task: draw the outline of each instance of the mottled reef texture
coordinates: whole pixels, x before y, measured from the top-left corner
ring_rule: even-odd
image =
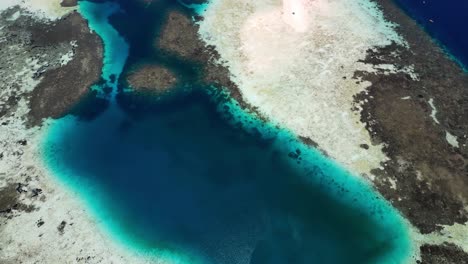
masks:
[[[155,92],[159,94],[167,91],[174,87],[177,82],[176,76],[168,69],[162,66],[148,65],[141,65],[133,71],[128,74],[126,80],[135,90],[142,91]]]
[[[112,248],[111,243],[99,230],[69,192],[57,185],[43,166],[38,152],[43,128],[39,126],[27,128],[26,124],[39,125],[43,117],[58,117],[68,112],[82,96],[88,93],[90,84],[98,81],[102,67],[103,51],[101,39],[91,32],[85,20],[77,13],[71,13],[67,17],[51,22],[36,17],[23,9],[13,7],[0,13],[0,186],[0,264],[33,263],[108,263],[111,258],[118,263],[136,263],[124,259],[126,254]]]
[[[49,22],[39,21],[28,15],[13,15],[27,12],[17,7],[3,12],[0,18],[0,75],[3,79],[0,83],[0,112],[1,126],[7,126],[10,121],[5,121],[24,112],[25,116],[19,117],[29,121],[30,125],[39,125],[43,118],[51,117],[55,118],[66,114],[84,94],[88,93],[90,85],[99,80],[103,57],[103,50],[100,38],[96,35],[91,33],[85,20],[77,13],[73,13],[53,23]],[[0,182],[7,182],[6,186],[0,188],[0,216],[10,217],[12,211],[30,211],[35,208],[21,203],[20,195],[27,192],[27,184],[11,182],[6,174],[0,171]],[[8,150],[5,144],[0,151],[0,161],[8,159]],[[23,147],[29,144],[25,138],[11,144]],[[28,192],[34,197],[39,196],[41,189],[33,188]],[[12,153],[18,159],[22,155],[22,151],[16,151]],[[24,106],[29,104],[29,110],[24,111]]]
[[[422,258],[421,263],[428,264],[468,264],[467,254],[463,252],[460,248],[453,244],[446,243],[442,245],[423,245],[421,248]]]
[[[468,220],[468,216],[465,208],[468,204],[468,148],[467,144],[468,122],[468,74],[464,73],[459,65],[452,61],[434,41],[421,28],[390,0],[376,0],[381,6],[387,19],[399,25],[397,30],[408,42],[409,48],[393,45],[373,50],[369,50],[365,62],[375,64],[413,65],[419,80],[414,80],[404,73],[387,75],[376,73],[356,72],[355,77],[372,82],[368,92],[356,96],[356,101],[368,100],[363,106],[361,120],[366,123],[369,131],[375,143],[385,142],[386,146],[384,150],[391,160],[384,164],[384,170],[375,170],[375,185],[385,198],[392,202],[421,233],[425,234],[440,230],[442,225],[465,224]],[[446,244],[441,246],[423,245],[421,249],[423,263],[468,263],[468,255],[453,245]],[[447,132],[458,138],[458,147],[450,144],[446,138]],[[390,179],[396,181],[397,187],[392,189]],[[433,112],[432,102],[437,112]]]
[[[78,4],[78,0],[62,0],[61,4],[60,2],[61,6],[66,7],[72,7],[77,5]]]
[[[242,107],[254,111],[256,110],[244,101],[240,92],[235,83],[231,81],[229,69],[218,63],[220,57],[214,47],[207,45],[198,37],[198,26],[189,16],[177,11],[173,11],[169,13],[167,20],[155,42],[156,49],[157,48],[186,60],[196,63],[200,65],[200,77],[199,82],[203,85],[213,85],[217,87],[222,87],[227,88],[233,98],[237,100]],[[202,19],[199,16],[195,19]]]
[[[403,67],[413,64],[414,72],[419,75],[419,80],[413,80],[408,74],[402,73],[386,75],[380,72],[374,73],[356,72],[355,77],[374,83],[367,92],[356,96],[356,101],[367,99],[362,112],[362,121],[366,123],[375,143],[386,142],[385,152],[392,159],[384,165],[385,170],[374,170],[376,188],[417,227],[421,233],[425,234],[440,230],[442,225],[464,224],[468,219],[465,209],[468,199],[468,151],[466,133],[468,129],[468,75],[462,71],[420,27],[389,0],[378,0],[387,19],[400,25],[398,31],[408,42],[409,48],[393,45],[369,51],[365,62],[373,64],[395,64]],[[168,22],[164,28],[158,43],[159,48],[174,53],[180,57],[198,62],[203,65],[206,75],[203,80],[210,83],[227,87],[236,99],[242,102],[242,98],[235,85],[230,81],[227,69],[212,63],[220,58],[211,46],[206,48],[197,35],[197,27],[183,14],[174,12],[169,15]],[[447,244],[440,246],[424,245],[421,249],[423,263],[459,263],[468,262],[468,255],[451,245]],[[452,146],[446,139],[446,132],[457,137],[459,147]],[[437,110],[436,118],[439,124],[431,117],[432,109],[429,103],[431,99]],[[450,252],[458,252],[456,261]],[[397,187],[392,189],[392,181],[397,181]]]
[[[468,219],[465,209],[468,199],[468,151],[466,134],[468,130],[468,75],[462,71],[420,27],[390,0],[376,0],[381,6],[387,19],[399,25],[398,31],[408,42],[409,48],[393,45],[369,51],[364,63],[401,65],[402,70],[405,66],[413,66],[420,80],[413,80],[408,73],[399,73],[387,75],[382,72],[371,73],[365,72],[355,72],[355,78],[369,81],[373,84],[366,93],[358,94],[355,99],[357,103],[366,100],[361,113],[361,120],[366,123],[375,144],[386,143],[385,152],[391,160],[384,164],[384,170],[375,170],[376,179],[374,183],[380,193],[402,212],[405,217],[424,234],[440,230],[442,225],[464,224]],[[201,77],[203,82],[228,88],[234,98],[238,100],[244,107],[250,108],[243,100],[235,84],[231,81],[228,69],[215,63],[220,57],[212,46],[206,47],[197,34],[198,26],[182,13],[172,12],[157,42],[157,47],[185,59],[200,63],[205,74]],[[468,263],[468,255],[451,243],[439,246],[425,245],[421,246],[422,263]],[[446,139],[447,132],[458,138],[459,147],[453,147]],[[436,122],[431,116],[430,98],[437,109]],[[310,139],[302,139],[307,143],[316,146]],[[397,187],[391,186],[396,181]]]
[[[22,184],[18,183],[19,184],[8,184],[6,187],[0,188],[0,216],[4,216],[7,218],[12,218],[12,211],[23,212],[31,212],[36,208],[32,205],[27,205],[23,203],[20,198],[20,194],[23,192],[26,192],[25,188]]]
[[[60,117],[67,113],[74,104],[89,91],[89,86],[99,80],[102,66],[103,50],[100,38],[89,30],[87,23],[78,13],[73,13],[53,23],[36,21],[29,16],[22,15],[15,19],[9,19],[16,11],[25,12],[17,8],[13,8],[2,13],[2,37],[4,41],[0,42],[0,71],[5,82],[1,84],[3,98],[7,98],[5,103],[0,103],[0,117],[14,112],[19,101],[24,97],[29,100],[30,111],[28,117],[31,125],[39,125],[43,118],[51,117],[55,118]],[[33,80],[26,82],[28,72],[33,72]],[[15,82],[21,75],[25,75],[21,83]]]
[[[392,74],[356,72],[354,78],[370,81],[372,85],[367,92],[356,96],[356,102],[364,102],[360,120],[366,123],[375,143],[386,143],[385,152],[391,160],[383,164],[383,170],[375,170],[375,186],[422,234],[440,231],[442,225],[465,224],[468,220],[465,208],[468,204],[468,83],[468,74],[464,73],[416,23],[406,15],[390,0],[373,0],[381,6],[387,19],[399,25],[398,31],[408,42],[409,48],[393,45],[369,51],[363,62],[374,64],[394,64],[402,67],[413,66],[419,80],[415,80],[405,73]],[[1,14],[0,22],[3,27],[0,44],[0,74],[5,81],[0,84],[0,119],[5,120],[16,112],[24,101],[28,102],[30,111],[26,116],[31,125],[38,125],[45,117],[60,117],[69,111],[89,90],[89,86],[99,80],[102,66],[103,52],[101,39],[90,32],[85,20],[75,12],[51,24],[34,21],[29,16],[21,16],[15,20],[8,20],[18,9],[13,9]],[[167,21],[155,42],[155,47],[184,60],[188,60],[200,65],[199,83],[227,88],[243,107],[251,109],[243,100],[238,88],[231,80],[229,70],[218,63],[219,57],[214,47],[208,46],[197,37],[198,27],[187,15],[174,10],[168,16]],[[39,203],[46,199],[40,183],[29,183],[31,177],[25,175],[21,182],[8,180],[9,175],[0,175],[0,180],[9,182],[0,188],[0,226],[19,214],[41,209],[25,202],[26,197]],[[129,83],[136,88],[160,88],[173,86],[177,80],[166,68],[143,66],[128,76]],[[455,245],[446,243],[441,245],[421,245],[421,263],[468,263],[468,255]],[[19,161],[27,141],[10,141],[0,149],[0,161],[8,159]],[[16,83],[23,72],[34,71],[34,83]],[[70,228],[66,221],[54,222],[54,227],[61,235]],[[458,148],[446,140],[447,131],[458,139]],[[62,6],[76,6],[76,0],[63,0]],[[38,228],[45,224],[42,218],[36,219]],[[5,151],[9,145],[15,145],[15,151]],[[19,76],[9,78],[13,71]],[[315,144],[309,139],[302,139],[311,144]],[[432,102],[437,112],[433,112]]]
[[[31,40],[33,44],[34,48],[58,45],[61,43],[74,43],[74,52],[72,60],[62,67],[48,71],[44,73],[41,81],[32,93],[30,104],[30,115],[32,124],[38,124],[42,118],[50,117],[57,118],[62,116],[81,98],[89,92],[89,87],[98,81],[101,75],[103,56],[103,46],[100,38],[89,30],[86,20],[77,13],[72,14],[60,20],[52,26],[48,25],[35,24],[32,30]]]

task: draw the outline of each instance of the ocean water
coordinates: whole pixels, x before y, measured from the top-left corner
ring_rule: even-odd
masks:
[[[361,179],[344,170],[319,152],[304,145],[288,131],[264,122],[242,109],[219,88],[197,86],[198,66],[155,50],[153,44],[163,20],[168,11],[176,9],[183,12],[195,12],[176,1],[157,1],[152,5],[146,5],[141,2],[120,0],[112,2],[80,1],[80,11],[92,28],[103,38],[105,46],[105,64],[103,70],[103,82],[94,88],[103,91],[110,87],[112,91],[105,109],[99,104],[87,103],[86,108],[99,108],[93,118],[82,119],[79,112],[51,123],[42,145],[45,163],[57,178],[79,194],[86,205],[109,235],[128,248],[153,258],[175,263],[249,263],[253,264],[288,263],[294,264],[311,263],[401,263],[411,256],[411,248],[408,227],[398,213],[378,195],[372,187]],[[114,79],[141,62],[162,64],[175,71],[184,84],[167,97],[144,96],[136,94]]]
[[[443,1],[431,0],[395,0],[405,11],[421,25],[425,28],[427,32],[444,46],[448,53],[466,69],[468,69],[468,10],[468,2],[456,0]]]

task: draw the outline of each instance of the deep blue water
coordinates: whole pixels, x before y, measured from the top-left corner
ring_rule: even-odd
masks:
[[[462,64],[465,69],[468,69],[468,1],[456,0],[441,1],[439,0],[395,0],[403,9],[430,33],[433,37],[439,41],[454,58]]]
[[[95,86],[99,97],[106,97],[107,105],[93,99],[75,109],[74,114],[51,123],[43,145],[45,162],[58,179],[79,194],[89,209],[111,236],[130,249],[157,259],[163,259],[178,263],[243,263],[260,264],[289,263],[293,264],[318,263],[400,263],[408,257],[411,251],[407,227],[398,213],[389,205],[366,183],[343,169],[317,151],[304,145],[285,129],[275,127],[240,109],[238,104],[217,88],[199,86],[198,80],[200,75],[199,66],[154,49],[153,44],[163,20],[168,11],[176,9],[183,12],[192,12],[175,1],[157,1],[147,7],[136,0],[97,3],[80,1],[80,11],[104,41],[106,56],[102,83]],[[175,71],[183,84],[170,95],[161,98],[136,94],[124,86],[124,82],[112,82],[111,76],[117,76],[142,62],[162,64]],[[113,92],[106,96],[102,91],[110,87]]]

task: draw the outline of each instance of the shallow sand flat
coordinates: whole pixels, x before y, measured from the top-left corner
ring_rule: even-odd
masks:
[[[0,251],[0,263],[110,263],[149,263],[146,257],[131,253],[119,245],[103,231],[98,222],[92,218],[80,199],[63,185],[57,183],[43,165],[39,146],[48,125],[31,128],[27,126],[27,118],[29,114],[29,93],[34,90],[43,78],[37,78],[38,72],[43,70],[50,71],[72,64],[75,45],[71,44],[54,46],[55,44],[45,45],[37,54],[21,41],[9,38],[11,56],[2,55],[2,63],[10,65],[6,72],[2,71],[5,82],[0,83]],[[23,23],[28,23],[34,16],[28,15]],[[19,36],[26,33],[19,28],[16,32]],[[25,16],[17,15],[14,20],[23,20]],[[5,28],[1,28],[0,35],[3,41]],[[9,11],[24,14],[24,9]]]
[[[356,69],[372,70],[371,66],[357,62],[365,56],[367,49],[374,47],[402,41],[393,29],[392,25],[384,21],[377,8],[368,1],[346,1],[338,0],[296,1],[303,13],[300,21],[294,21],[295,12],[290,14],[292,7],[275,0],[265,1],[244,1],[221,0],[213,2],[204,15],[204,20],[200,22],[200,34],[207,43],[216,47],[223,61],[229,68],[246,101],[259,109],[266,117],[287,127],[300,136],[308,138],[317,143],[322,150],[354,172],[369,175],[371,170],[379,167],[381,162],[387,160],[379,145],[373,145],[358,112],[354,111],[353,96],[367,88],[369,84],[352,78]],[[365,143],[370,149],[361,148]]]
[[[84,208],[80,200],[64,186],[57,184],[40,164],[38,149],[42,131],[37,129],[27,129],[20,122],[12,123],[7,126],[3,126],[0,140],[5,158],[0,164],[0,172],[9,172],[7,178],[2,179],[2,185],[22,183],[22,193],[18,195],[18,202],[22,205],[34,207],[31,212],[16,210],[0,218],[0,232],[2,236],[0,258],[0,263],[124,263],[150,263],[143,258],[132,254],[119,246],[99,228],[99,223],[92,219]],[[25,138],[29,139],[26,146],[22,146],[16,142]],[[21,152],[20,156],[10,158],[13,152]],[[34,196],[34,190],[41,189],[39,196]],[[1,186],[2,192],[5,186]]]
[[[0,244],[0,263],[110,263],[150,263],[145,257],[134,254],[121,247],[100,228],[99,223],[94,220],[84,208],[82,201],[66,187],[57,183],[43,166],[39,151],[40,141],[47,126],[31,128],[27,128],[23,118],[28,112],[27,102],[21,99],[14,115],[1,117],[2,126],[0,133],[0,147],[2,155],[0,162],[0,197],[12,196],[14,201],[10,205],[1,203],[0,226],[1,239]]]
[[[37,18],[49,20],[56,20],[60,18],[74,10],[76,10],[76,7],[64,7],[59,4],[63,1],[61,0],[2,0],[0,3],[0,11],[10,8],[14,6],[19,6],[30,12]]]
[[[466,260],[467,255],[462,254],[468,242],[461,234],[465,234],[467,226],[464,220],[463,195],[459,195],[459,189],[464,185],[462,180],[446,174],[443,187],[433,186],[448,168],[442,166],[436,170],[420,168],[420,164],[412,163],[405,153],[394,156],[402,150],[419,148],[411,144],[411,135],[421,140],[421,149],[425,150],[427,146],[436,146],[443,154],[440,159],[450,159],[450,155],[458,155],[453,150],[445,157],[446,131],[438,138],[433,128],[412,134],[407,131],[402,131],[396,142],[410,140],[406,145],[386,145],[396,141],[386,136],[372,112],[364,109],[371,105],[391,117],[391,112],[398,113],[395,120],[408,120],[415,124],[424,123],[431,113],[421,117],[418,107],[392,109],[393,105],[414,98],[402,96],[395,102],[393,97],[381,98],[376,102],[369,90],[400,94],[408,90],[418,94],[419,100],[427,100],[420,90],[438,83],[437,77],[431,80],[428,76],[439,76],[439,71],[431,67],[434,57],[443,64],[441,75],[451,74],[453,82],[441,83],[442,87],[453,88],[463,83],[462,77],[446,58],[442,58],[440,48],[434,45],[421,29],[408,25],[407,18],[402,18],[402,11],[387,8],[389,1],[292,0],[282,1],[241,1],[219,0],[213,2],[204,15],[204,20],[200,22],[200,35],[210,45],[214,45],[221,56],[220,62],[229,67],[235,82],[241,91],[244,99],[268,118],[290,129],[297,134],[318,144],[319,148],[352,171],[369,177],[376,185],[380,192],[392,202],[415,226],[413,236],[416,246],[421,245],[422,258],[426,260],[437,260],[438,254],[429,252],[428,244],[439,245],[448,242],[452,245],[440,247],[444,260],[451,259],[450,250],[460,253],[460,259]],[[383,14],[374,2],[385,2],[385,15],[397,23],[404,22],[405,29],[397,31],[397,27],[385,20]],[[398,134],[402,122],[387,124],[388,131]],[[420,155],[414,152],[428,163],[437,155]],[[434,54],[424,54],[418,44]],[[458,123],[462,129],[462,122],[450,120],[452,126]],[[446,109],[446,114],[454,112],[458,108]],[[398,34],[405,31],[405,39]],[[361,76],[375,76],[365,79]],[[418,32],[413,37],[411,31]]]
[[[12,111],[13,115],[3,117],[0,110],[0,123],[6,122],[0,129],[0,191],[10,190],[19,201],[19,209],[7,214],[0,213],[0,232],[8,243],[5,248],[0,240],[0,263],[33,263],[37,260],[41,263],[107,263],[110,259],[116,263],[145,263],[144,258],[130,254],[124,249],[120,248],[98,228],[98,224],[89,215],[79,200],[62,186],[56,183],[37,160],[39,154],[37,147],[43,129],[26,129],[23,121],[27,113],[27,98],[22,98]],[[332,73],[328,73],[322,79],[314,78],[322,82],[312,87],[326,88],[333,92],[323,96],[318,88],[303,91],[290,85],[284,87],[294,90],[296,101],[304,105],[303,109],[292,104],[289,97],[283,104],[279,97],[289,94],[280,87],[265,92],[258,100],[254,95],[250,102],[265,104],[270,113],[279,114],[283,111],[293,110],[300,113],[305,113],[300,122],[293,123],[299,116],[287,121],[300,128],[306,124],[304,131],[311,128],[310,134],[322,140],[321,148],[343,148],[338,144],[346,144],[347,153],[353,153],[362,138],[367,143],[368,138],[362,130],[363,125],[354,123],[333,125],[347,119],[340,114],[353,115],[347,106],[353,106],[352,101],[353,92],[363,91],[371,83],[356,84],[356,80],[350,80],[353,67],[372,73],[382,73],[390,76],[397,73],[407,76],[411,79],[418,79],[419,75],[410,68],[400,69],[392,64],[369,65],[343,60],[348,63],[342,68],[324,59],[334,57],[334,48],[328,46],[322,56],[314,60],[324,65],[314,70],[318,76],[326,66]],[[259,73],[251,73],[258,80],[251,85],[270,84],[271,73],[279,73],[274,69],[285,64],[284,72],[293,72],[286,80],[278,79],[284,83],[302,83],[295,77],[299,76],[309,83],[313,77],[305,75],[295,60],[303,60],[301,53],[296,53],[290,46],[297,44],[275,39],[271,34],[260,35],[279,44],[273,51],[259,48],[240,52],[235,49],[226,49],[227,55],[231,52],[235,62],[240,60],[235,57],[241,52],[241,62]],[[467,251],[466,225],[456,224],[452,226],[444,225],[440,233],[436,232],[423,236],[416,235],[416,239],[419,244],[440,244],[449,241],[461,246]],[[264,2],[268,4],[256,3],[249,9],[250,15],[255,8],[260,8],[263,20],[271,20],[261,27],[266,28],[275,20],[286,15],[278,13],[277,1]],[[31,61],[27,61],[28,65],[18,65],[25,69],[20,75],[11,78],[21,79],[21,92],[33,90],[37,82],[30,77],[40,65]],[[284,23],[289,27],[275,25],[290,38],[300,40],[301,31],[294,28],[294,24]],[[254,53],[259,52],[267,56],[285,48],[290,50],[286,55],[294,55],[294,61],[286,56],[274,56],[276,60],[264,60]],[[386,159],[379,147],[370,146],[369,156],[362,152],[358,153],[364,161],[374,152],[380,157],[370,161],[378,165],[378,161]],[[440,111],[434,115],[442,123],[444,119],[441,100],[435,99],[432,104]],[[225,41],[236,40],[239,48],[242,38],[229,31],[225,31],[219,37],[229,36]],[[242,21],[251,21],[237,28],[252,27],[259,21],[258,17],[250,17],[246,14]],[[349,52],[353,47],[348,46],[338,49],[344,58],[348,54],[360,54],[366,45],[361,46],[358,53]],[[406,183],[392,178],[390,182],[398,194]],[[248,45],[256,44],[254,36],[243,33],[242,37]],[[231,16],[244,16],[233,0]],[[67,46],[55,59],[60,62],[62,57],[71,52],[71,47]],[[349,137],[336,143],[337,147],[331,144],[337,134]],[[246,62],[256,59],[263,65],[260,69]],[[409,97],[401,94],[402,102],[412,102],[416,96]],[[328,77],[337,86],[321,86],[328,81]],[[349,162],[351,168],[358,167],[361,161]],[[347,80],[336,78],[333,73],[346,75]],[[319,50],[322,42],[317,39],[313,47]],[[320,36],[329,37],[329,31],[323,30]],[[38,187],[43,191],[35,197],[34,192]],[[337,46],[342,37],[330,42]],[[435,251],[427,253],[426,245],[426,256],[436,255]],[[241,74],[244,66],[237,62]],[[319,103],[327,109],[312,106]],[[0,100],[9,97],[0,93]],[[310,54],[322,54],[309,49]],[[275,100],[276,104],[268,104],[269,100]],[[310,107],[319,112],[306,111]],[[324,14],[331,15],[326,13],[327,9],[322,5]],[[237,64],[225,63],[232,68]],[[244,83],[236,76],[239,85]],[[249,93],[254,94],[256,90],[252,88]],[[274,112],[276,107],[280,108],[279,113]],[[328,127],[334,127],[335,131],[329,131]],[[313,91],[315,96],[310,96],[309,91]],[[309,123],[310,117],[317,118]],[[357,131],[344,131],[349,128]],[[296,45],[300,50],[306,48]],[[313,100],[303,102],[305,98]],[[323,129],[316,131],[316,126]],[[267,45],[260,40],[259,44]],[[356,46],[363,44],[357,41]],[[354,136],[360,137],[353,141]],[[270,10],[273,4],[275,10]],[[463,139],[458,134],[458,140]],[[460,141],[460,148],[464,144]],[[357,28],[355,34],[360,32]],[[261,79],[263,73],[265,78]]]

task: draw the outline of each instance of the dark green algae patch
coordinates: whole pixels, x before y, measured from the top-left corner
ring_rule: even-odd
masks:
[[[117,31],[110,30],[107,18],[110,10],[126,15],[126,19],[148,19],[152,16],[163,15],[164,9],[143,15],[139,9],[144,7],[134,1],[117,1],[123,12],[118,11],[115,4],[104,3],[98,4],[82,1],[79,10],[104,41],[107,57],[103,71],[104,85],[122,91],[110,97],[105,107],[91,100],[80,107],[84,113],[94,112],[93,118],[80,118],[80,108],[74,114],[50,123],[42,145],[45,164],[58,179],[78,194],[101,225],[115,239],[128,248],[155,260],[161,259],[173,263],[249,263],[253,264],[294,263],[404,263],[410,256],[411,245],[407,225],[398,213],[367,183],[346,171],[316,150],[303,144],[287,130],[265,122],[246,112],[224,92],[213,87],[180,87],[171,94],[160,97],[137,96],[127,89],[121,89],[109,76],[119,77],[128,54],[131,58],[126,64],[138,61],[132,51],[132,45],[143,45],[140,37],[134,39],[116,26]],[[122,37],[115,34],[118,30],[130,46],[129,54],[123,53]],[[156,63],[158,55],[153,53]]]

